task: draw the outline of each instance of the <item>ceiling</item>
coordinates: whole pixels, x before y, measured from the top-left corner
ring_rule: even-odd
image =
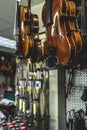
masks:
[[[12,39],[14,39],[13,34],[14,20],[15,14],[16,0],[1,0],[0,3],[0,36],[14,40]],[[35,6],[36,6],[44,2],[44,0],[31,0],[31,9]],[[27,1],[29,0],[21,0],[21,4],[26,5],[27,5]],[[35,10],[35,15],[37,11],[38,10]],[[40,8],[40,10],[39,13],[41,10]],[[39,8],[38,9],[39,11]]]

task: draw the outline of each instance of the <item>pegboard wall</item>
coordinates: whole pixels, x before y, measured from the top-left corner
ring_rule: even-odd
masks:
[[[87,69],[83,70],[76,70],[75,73],[75,86],[87,86]]]
[[[87,102],[82,100],[82,96],[84,92],[84,89],[87,88],[87,69],[84,70],[75,70],[74,73],[72,82],[72,86],[70,94],[69,94],[67,99],[66,100],[66,111],[71,111],[69,110],[74,109],[76,111],[81,110],[79,109],[83,109],[85,113],[85,110]],[[68,82],[69,74],[67,70],[66,73],[66,85]]]

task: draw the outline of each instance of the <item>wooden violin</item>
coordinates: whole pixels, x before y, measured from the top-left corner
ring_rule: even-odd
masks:
[[[81,51],[82,47],[82,40],[80,32],[76,27],[75,25],[76,19],[76,6],[74,2],[72,1],[67,1],[68,7],[68,16],[69,14],[68,20],[66,24],[67,25],[67,29],[71,35],[74,41],[75,41],[76,51],[77,54]]]
[[[60,8],[61,6],[60,13],[60,17],[61,15],[60,20],[61,27],[63,27],[62,31],[63,29],[63,34],[66,33],[68,39],[71,49],[71,53],[70,58],[68,64],[69,66],[73,66],[74,65],[73,62],[75,60],[76,56],[76,47],[75,42],[72,37],[70,33],[68,32],[66,23],[68,18],[68,14],[67,9],[68,9],[67,5],[68,7],[67,2],[66,0],[62,0],[61,2],[60,0]]]
[[[21,5],[20,6],[20,28],[21,32],[20,30],[20,36],[21,50],[23,56],[25,57],[29,57],[32,55],[33,45],[34,47],[34,42],[32,36],[30,34],[30,25],[29,27],[30,16],[29,7]]]
[[[14,34],[16,37],[16,51],[18,56],[20,53],[20,57],[29,58],[30,58],[31,62],[34,62],[38,59],[36,58],[42,54],[41,41],[39,38],[39,23],[38,16],[36,14],[32,14],[31,11],[31,0],[28,0],[28,6],[20,5],[20,0],[17,0],[16,7],[16,19],[15,17],[16,23],[14,29]]]
[[[42,55],[42,50],[41,41],[39,37],[39,22],[38,15],[36,14],[32,14],[31,12],[30,17],[30,31],[33,38],[34,44],[34,50],[30,58],[31,62],[33,63],[37,61],[38,57]]]
[[[65,25],[65,21],[64,23],[65,18],[63,17],[62,16],[62,15],[66,17],[67,17],[66,15],[66,3],[63,3],[63,0],[62,3],[57,0],[55,1],[56,0],[52,0],[52,9],[51,7],[52,11],[51,10],[52,14],[52,22],[49,26],[49,24],[46,24],[46,3],[43,7],[42,12],[42,17],[43,25],[45,26],[46,30],[46,34],[47,38],[46,36],[45,49],[45,54],[48,55],[52,54],[51,52],[50,54],[49,48],[53,48],[50,50],[54,49],[54,52],[53,52],[58,58],[60,66],[61,65],[65,65],[71,63],[71,56],[73,51],[74,53],[72,54],[76,55],[74,54],[75,52],[75,46],[73,42],[69,37],[67,34],[67,31]],[[61,5],[61,4],[65,4],[65,6],[62,6],[64,8],[61,8],[60,4]],[[73,46],[70,45],[72,44]]]
[[[30,18],[29,23],[30,35],[33,39],[33,47],[31,51],[30,52],[31,56],[30,54],[30,60],[32,63],[36,62],[38,57],[42,54],[41,41],[39,38],[39,22],[38,15],[36,14],[32,14],[31,11],[31,0],[28,0],[29,14],[30,14],[29,17],[30,15],[29,20]]]

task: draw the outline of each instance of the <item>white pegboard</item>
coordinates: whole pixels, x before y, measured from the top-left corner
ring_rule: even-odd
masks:
[[[75,86],[87,86],[87,69],[83,70],[76,70],[75,73]]]
[[[79,109],[83,109],[85,112],[85,102],[82,101],[81,97],[83,93],[84,90],[83,87],[76,87],[76,86],[71,89],[71,94],[67,96],[69,97],[66,99],[66,111],[71,111],[69,110],[74,109],[76,111],[81,110]]]
[[[87,104],[87,102],[84,102],[81,98],[82,94],[83,96],[84,88],[87,87],[87,69],[83,70],[75,70],[74,72],[74,76],[73,85],[71,91],[70,95],[69,93],[67,100],[66,98],[66,111],[68,111],[72,109],[75,109],[73,110],[77,111],[81,109],[83,109],[85,112],[85,104]],[[69,74],[67,70],[66,73],[66,85],[68,82]]]

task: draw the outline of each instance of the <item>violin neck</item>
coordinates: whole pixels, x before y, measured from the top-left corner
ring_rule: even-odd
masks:
[[[51,11],[52,7],[52,0],[46,0],[46,24],[50,25],[51,23],[52,25],[52,9]]]

